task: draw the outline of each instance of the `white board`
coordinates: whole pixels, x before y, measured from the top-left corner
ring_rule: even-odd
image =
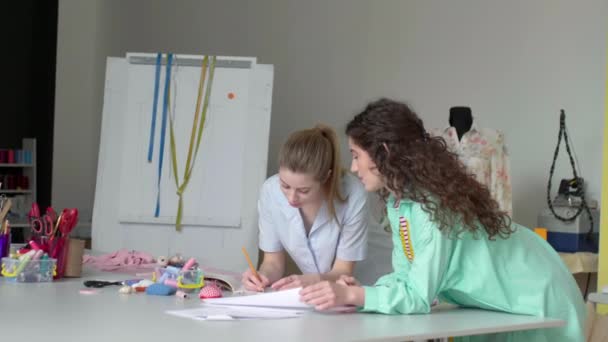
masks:
[[[204,226],[206,225],[236,227],[240,225],[241,202],[233,200],[242,196],[243,179],[240,174],[243,166],[245,119],[254,103],[249,96],[251,87],[260,86],[252,82],[252,73],[256,63],[256,58],[239,58],[235,60],[251,62],[249,68],[216,67],[212,83],[212,89],[199,151],[194,155],[196,159],[191,177],[183,196],[183,224]],[[123,125],[129,129],[123,131],[124,143],[120,193],[120,218],[122,222],[170,224],[175,222],[178,205],[177,189],[171,161],[170,134],[169,118],[165,119],[164,150],[160,151],[162,138],[163,98],[166,70],[164,65],[160,67],[154,143],[150,144],[151,126],[153,115],[155,73],[156,65],[130,63],[133,57],[154,57],[154,54],[128,54],[127,99]],[[202,56],[176,55],[171,70],[170,104],[167,116],[172,117],[178,169],[178,179],[181,185],[189,147],[201,71],[201,66],[184,66],[179,64],[179,60],[202,60]],[[158,179],[160,153],[164,153],[160,183]],[[153,148],[152,162],[148,162],[148,151],[151,144]],[[226,60],[236,58],[218,58],[218,64]],[[161,210],[155,217],[157,201]]]
[[[103,112],[92,228],[92,237],[93,249],[103,252],[108,252],[123,248],[145,251],[156,255],[171,255],[176,253],[197,258],[199,262],[216,267],[235,270],[246,269],[247,264],[241,253],[242,245],[251,251],[257,250],[257,201],[260,188],[266,176],[273,78],[273,66],[257,64],[251,71],[250,82],[254,85],[249,88],[250,108],[243,118],[242,127],[244,127],[242,143],[242,166],[238,171],[238,176],[241,180],[241,196],[230,196],[231,204],[237,203],[240,208],[238,229],[227,229],[221,225],[207,223],[203,226],[185,225],[182,232],[175,232],[173,220],[169,223],[121,222],[121,181],[126,131],[130,128],[125,125],[125,113],[128,101],[128,93],[127,80],[129,64],[125,58],[112,58],[107,59]],[[218,184],[226,179],[217,179]]]

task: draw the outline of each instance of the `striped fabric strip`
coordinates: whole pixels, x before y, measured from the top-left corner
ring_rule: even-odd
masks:
[[[411,262],[413,261],[415,256],[413,247],[411,241],[410,234],[409,223],[402,215],[399,219],[399,223],[400,229],[399,228],[400,238],[401,242],[404,253],[407,259]]]

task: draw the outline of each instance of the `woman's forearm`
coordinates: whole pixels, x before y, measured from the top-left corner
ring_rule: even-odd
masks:
[[[268,262],[263,262],[259,269],[259,272],[265,275],[269,280],[271,284],[275,282],[283,277],[284,271],[281,266],[276,263]]]

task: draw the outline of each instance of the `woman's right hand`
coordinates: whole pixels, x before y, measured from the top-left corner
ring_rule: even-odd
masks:
[[[259,278],[252,273],[250,269],[247,269],[242,275],[242,283],[246,290],[253,291],[263,292],[265,288],[269,286],[270,282],[268,278],[263,274],[257,271]]]

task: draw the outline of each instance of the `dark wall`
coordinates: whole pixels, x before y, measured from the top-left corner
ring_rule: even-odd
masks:
[[[20,148],[24,137],[33,137],[37,139],[37,189],[38,201],[43,208],[50,204],[51,198],[54,104],[55,70],[56,53],[58,0],[22,0],[17,2],[8,2],[4,5],[0,28],[4,34],[0,71],[3,75],[1,83],[0,96],[0,148]]]

